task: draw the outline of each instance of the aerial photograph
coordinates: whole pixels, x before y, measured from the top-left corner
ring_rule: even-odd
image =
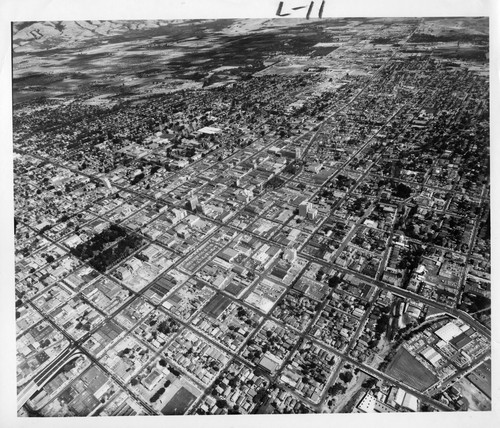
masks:
[[[11,23],[15,262],[15,307],[16,339],[17,417],[38,417],[443,412],[492,411],[491,358],[490,145],[489,17],[384,17],[322,18],[315,9],[309,19],[296,17],[213,19],[50,21],[16,21]]]

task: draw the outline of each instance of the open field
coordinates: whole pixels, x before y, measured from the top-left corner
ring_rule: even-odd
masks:
[[[424,390],[437,381],[437,377],[433,374],[410,354],[403,346],[397,353],[393,361],[389,365],[386,373],[398,380],[400,380],[420,391]]]
[[[73,23],[65,22],[40,22],[33,24],[32,33],[27,33],[28,28],[17,26],[14,31],[13,68],[14,103],[25,103],[41,97],[73,97],[93,89],[95,95],[120,95],[128,91],[129,95],[149,93],[164,93],[172,90],[169,83],[173,76],[178,80],[210,85],[215,83],[242,79],[265,69],[264,61],[277,54],[310,57],[320,60],[335,50],[338,46],[331,46],[331,24],[336,22],[327,20],[315,24],[293,20],[267,21],[266,31],[256,32],[251,30],[263,20],[196,20],[181,22],[176,25],[160,25],[155,22],[146,22],[141,25],[123,21],[89,21]],[[301,71],[305,67],[278,69],[271,67],[266,73],[293,74]],[[154,82],[143,82],[144,77],[153,77]],[[31,34],[37,35],[28,44]],[[348,22],[349,28],[357,24]]]
[[[468,380],[469,380],[481,391],[487,396],[491,399],[491,360],[484,363],[467,376]]]
[[[197,397],[185,388],[181,387],[164,407],[161,412],[165,415],[181,415],[185,413],[185,412]]]
[[[473,384],[467,379],[463,378],[458,382],[454,384],[454,387],[461,393],[463,397],[467,401],[468,409],[466,410],[473,411],[486,411],[491,410],[491,401]]]

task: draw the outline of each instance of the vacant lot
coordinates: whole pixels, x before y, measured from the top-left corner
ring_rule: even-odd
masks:
[[[216,318],[228,307],[231,302],[229,298],[221,295],[217,295],[203,308],[203,312],[212,317]]]
[[[467,410],[472,411],[487,411],[491,410],[491,400],[486,396],[471,382],[466,378],[464,378],[454,384],[454,387],[460,392],[467,402]]]
[[[488,360],[472,372],[467,378],[481,391],[489,398],[491,398],[491,360]]]
[[[406,349],[400,348],[395,357],[388,367],[387,374],[420,391],[424,390],[437,381],[437,377],[432,373],[409,353]]]
[[[167,415],[180,415],[184,414],[196,398],[192,393],[182,386],[175,394],[162,410],[162,414]]]

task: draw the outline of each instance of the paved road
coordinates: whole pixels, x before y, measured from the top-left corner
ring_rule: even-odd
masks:
[[[303,332],[299,332],[300,339],[307,337],[326,348],[339,357],[340,362],[347,361],[376,378],[391,382],[414,395],[423,401],[431,404],[437,408],[444,411],[451,410],[446,406],[433,400],[424,394],[404,384],[401,380],[395,379],[379,371],[359,362],[348,355],[349,348],[353,345],[359,335],[368,315],[368,311],[362,319],[359,327],[349,343],[347,352],[340,352],[317,341],[308,336],[313,325],[320,315],[328,300],[327,298],[321,304],[314,317]],[[486,336],[490,338],[490,331],[467,314],[454,308],[450,308],[416,294],[384,283],[380,281],[332,264],[300,252],[300,257],[312,262],[331,267],[342,273],[348,273],[374,286],[379,290],[388,290],[398,295],[420,301],[438,309],[449,315],[462,319]],[[67,333],[49,318],[46,319],[50,322],[68,338],[73,344],[69,351],[83,354],[94,364],[106,373],[119,385],[127,391],[152,414],[157,412],[139,396],[128,389],[126,385],[81,346],[88,336],[101,326],[104,321],[94,326],[93,330],[77,341],[73,340]],[[309,131],[297,138],[311,135],[301,157],[305,157],[326,123],[336,114],[345,109],[359,97],[394,56],[399,50],[395,50],[394,54],[384,63],[363,88],[358,91],[356,95],[345,104],[334,111],[319,124],[314,131]],[[64,363],[65,359],[69,354],[67,349],[55,359],[44,369],[37,374],[30,388],[35,388],[36,380],[45,381]],[[363,150],[368,147],[375,135],[396,116],[403,107],[393,114],[379,130],[366,141],[325,183],[329,182],[353,160]],[[35,156],[56,166],[70,170],[77,174],[88,177],[94,180],[99,180],[99,177],[69,168],[51,159],[47,159],[36,155]],[[216,346],[221,346],[214,339],[193,327],[187,322],[179,321],[184,328],[194,331],[208,342]],[[284,366],[288,363],[302,342],[299,340],[288,355],[281,369],[268,379],[277,382]],[[154,201],[153,197],[123,186],[114,186],[119,189],[144,198]],[[361,222],[369,213],[369,209],[351,231],[343,243],[344,247],[350,240]],[[263,318],[257,327],[247,339],[251,339],[267,319],[271,319],[269,314],[261,314]],[[351,193],[367,175],[371,168],[371,165],[361,176],[346,195]],[[248,362],[236,354],[227,350],[228,354],[235,360],[248,364]],[[243,233],[256,236],[261,240],[283,248],[280,244],[245,231]],[[122,310],[129,302],[128,300],[111,314],[107,314],[105,320]],[[242,301],[238,300],[237,304],[259,313],[256,309]],[[142,296],[151,284],[138,292],[128,289],[136,296]],[[224,226],[242,232],[237,229],[214,220],[209,219],[220,227]],[[187,255],[178,259],[172,268],[177,266],[186,259]],[[209,240],[216,231],[201,240],[200,246]],[[256,156],[277,140],[273,140],[254,155]],[[213,289],[226,295],[234,300],[234,296],[225,293],[208,284]],[[328,381],[331,382],[340,369],[340,365]],[[197,379],[189,375],[200,388],[206,386],[200,384]],[[285,295],[283,294],[273,307],[280,303]],[[317,403],[312,403],[307,400],[303,400],[312,406],[317,406]],[[418,27],[409,36],[402,45],[404,45]],[[249,204],[245,204],[240,207],[241,211]],[[35,308],[45,318],[45,313]],[[283,325],[279,320],[272,320],[278,324]],[[198,174],[210,168],[210,166],[198,172]],[[60,240],[52,242],[60,246]],[[31,391],[28,388],[22,398]],[[342,246],[335,255],[340,254]],[[265,277],[266,271],[260,275]],[[287,181],[294,180],[291,176]],[[333,290],[329,290],[330,297]],[[198,402],[206,395],[202,395]],[[477,231],[477,222],[474,230]],[[209,391],[209,387],[204,391]],[[387,257],[386,253],[384,263]],[[231,156],[235,156],[237,152]],[[321,187],[316,193],[320,191]]]

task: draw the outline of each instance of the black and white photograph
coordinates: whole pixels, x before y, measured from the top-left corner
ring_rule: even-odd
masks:
[[[493,2],[457,2],[457,12],[445,1],[424,2],[429,11],[397,8],[339,9],[341,1],[261,1],[262,14],[240,16],[235,1],[223,1],[210,12],[209,2],[175,2],[148,14],[128,17],[117,2],[99,16],[98,2],[91,2],[92,13],[60,12],[22,12],[9,1],[12,10],[1,40],[10,59],[0,65],[10,87],[1,101],[9,128],[3,129],[4,211],[2,215],[5,301],[2,305],[9,373],[4,393],[12,404],[8,411],[13,426],[62,423],[88,426],[92,423],[210,426],[302,425],[347,426],[385,425],[380,415],[410,426],[418,418],[428,424],[491,427],[499,387],[492,375],[496,358],[494,272],[495,202],[490,191],[496,169],[492,133],[491,78],[498,85],[498,57],[492,49]]]

